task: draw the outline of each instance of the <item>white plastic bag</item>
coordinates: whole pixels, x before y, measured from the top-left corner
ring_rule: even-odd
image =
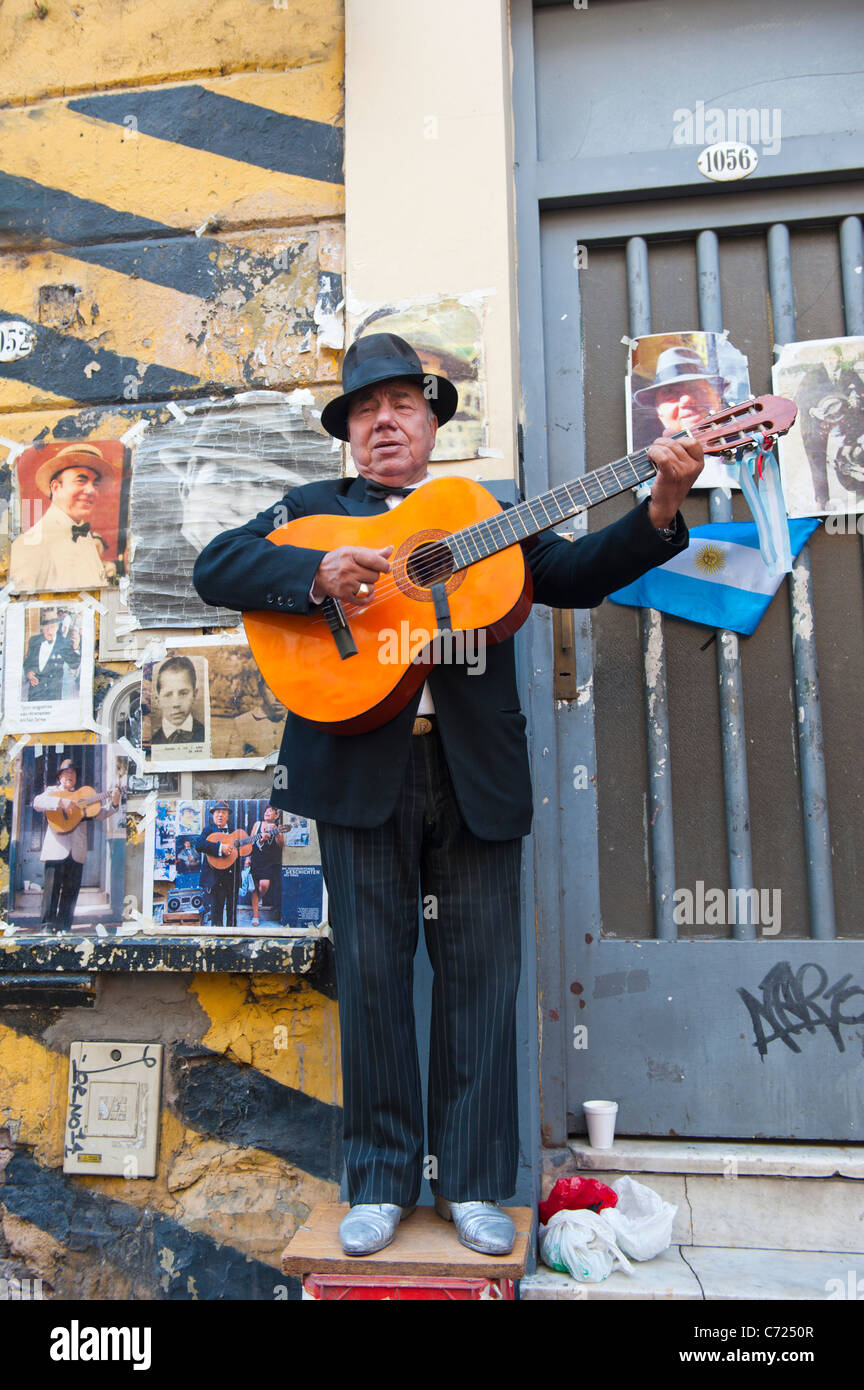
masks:
[[[540,1226],[540,1253],[542,1261],[551,1268],[566,1272],[579,1282],[601,1282],[619,1264],[628,1273],[632,1272],[630,1264],[616,1242],[615,1233],[606,1218],[608,1212],[597,1213],[587,1210],[560,1210],[552,1216],[547,1226]]]
[[[669,1247],[677,1207],[664,1201],[656,1192],[626,1176],[611,1185],[619,1197],[616,1207],[604,1209],[603,1216],[607,1218],[618,1245],[631,1258],[638,1261],[651,1259]]]

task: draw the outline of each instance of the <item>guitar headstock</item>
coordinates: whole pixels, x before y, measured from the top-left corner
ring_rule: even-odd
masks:
[[[752,397],[707,416],[689,428],[689,433],[700,442],[706,455],[735,455],[746,448],[761,445],[765,437],[774,437],[787,433],[796,420],[798,411],[794,402],[784,397],[765,395],[758,397]]]

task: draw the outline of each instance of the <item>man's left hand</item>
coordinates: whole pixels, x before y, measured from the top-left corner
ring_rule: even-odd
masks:
[[[672,528],[676,514],[703,467],[703,448],[697,440],[658,439],[647,449],[648,455],[657,467],[657,475],[651,491],[649,506],[649,519],[657,529]]]

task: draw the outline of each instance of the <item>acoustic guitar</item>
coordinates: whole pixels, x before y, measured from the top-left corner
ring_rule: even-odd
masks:
[[[89,786],[84,786],[75,790],[58,794],[56,808],[46,810],[45,814],[51,826],[60,833],[67,833],[74,829],[83,818],[93,818],[98,815],[100,809],[110,801],[113,793],[99,793]],[[60,798],[77,803],[68,809],[60,808]]]
[[[208,862],[215,868],[220,870],[230,867],[239,856],[249,856],[254,845],[262,848],[281,831],[281,826],[276,825],[272,831],[261,829],[253,836],[247,836],[245,830],[239,829],[229,832],[212,832],[207,838],[209,842],[224,846],[222,855],[206,855]]]
[[[463,478],[438,479],[411,493],[394,510],[374,516],[318,515],[294,519],[269,534],[270,542],[328,552],[340,546],[394,547],[389,571],[376,582],[372,601],[360,606],[328,598],[315,613],[294,616],[264,612],[247,612],[244,621],[252,653],[270,689],[291,712],[332,733],[353,734],[371,730],[390,720],[408,704],[437,659],[452,659],[460,641],[468,651],[467,633],[491,644],[511,636],[526,621],[533,591],[521,544],[573,515],[652,478],[657,471],[644,448],[506,510],[481,485]],[[673,438],[698,438],[706,454],[732,456],[790,430],[798,408],[784,397],[760,396],[710,414]]]
[[[239,855],[245,857],[251,854],[252,847],[255,842],[255,837],[248,836],[245,830],[239,828],[233,831],[213,832],[207,836],[207,841],[223,847],[221,854],[206,854],[207,861],[214,869],[223,870],[231,867],[236,861]]]

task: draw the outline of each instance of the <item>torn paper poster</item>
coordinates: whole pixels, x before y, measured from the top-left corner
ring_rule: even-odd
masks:
[[[788,516],[851,514],[864,513],[864,336],[806,341],[784,345],[773,369],[774,392],[792,399],[798,405],[798,418],[792,429],[780,442],[780,464]]]
[[[367,309],[355,328],[354,337],[383,332],[395,333],[410,343],[417,353],[426,372],[448,378],[458,390],[459,402],[456,416],[439,430],[431,463],[475,458],[486,443],[486,390],[482,351],[482,322],[477,308],[451,296]]]
[[[151,427],[135,449],[130,525],[134,542],[128,607],[141,627],[188,627],[237,624],[240,614],[205,605],[191,585],[195,559],[206,544],[220,532],[243,524],[278,501],[292,488],[314,480],[341,476],[341,457],[310,406],[280,392],[254,392],[254,399],[183,403],[184,418]]]
[[[738,403],[751,395],[747,358],[729,342],[726,333],[687,331],[642,336],[629,344],[627,398],[628,452],[644,448],[660,437],[674,434],[726,405]],[[738,486],[726,465],[716,459],[706,458],[705,466],[694,487],[701,488]]]

